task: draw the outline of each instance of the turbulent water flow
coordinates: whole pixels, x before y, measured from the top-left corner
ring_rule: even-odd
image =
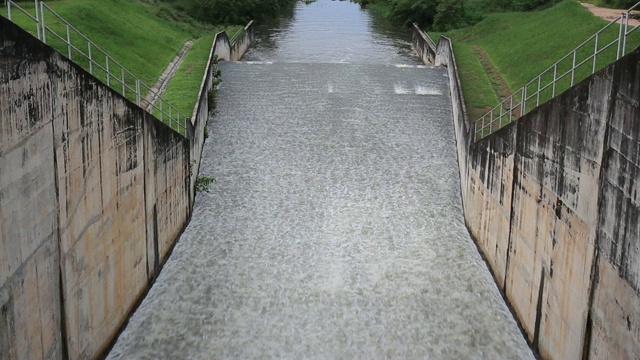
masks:
[[[372,27],[376,20],[353,3],[325,1],[297,6],[293,17],[284,19],[273,31],[262,30],[262,39],[250,52],[250,61],[220,64],[224,80],[218,94],[219,112],[211,121],[200,174],[217,178],[209,193],[198,194],[193,217],[153,288],[132,318],[108,357],[112,359],[262,359],[266,358],[311,359],[532,359],[532,355],[463,224],[446,69],[423,66],[408,54],[408,43]],[[332,23],[336,33],[325,39],[318,35]]]

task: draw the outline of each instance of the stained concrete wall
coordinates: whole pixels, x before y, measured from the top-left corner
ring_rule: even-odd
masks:
[[[215,73],[217,72],[216,61],[239,61],[248,49],[254,37],[254,24],[251,20],[244,28],[244,34],[235,44],[231,45],[226,32],[221,32],[216,35],[213,41],[207,64],[201,84],[199,92],[199,96],[194,108],[191,119],[190,129],[191,149],[191,170],[193,174],[199,174],[201,155],[205,140],[205,129],[208,121],[211,116],[214,109],[210,108],[215,104],[210,104],[209,99],[209,93],[213,90]],[[196,176],[191,176],[191,196],[192,202],[195,198],[195,186]]]
[[[640,50],[636,50],[622,59],[585,80],[554,99],[494,134],[476,143],[472,142],[473,127],[464,116],[456,115],[455,109],[464,108],[460,97],[452,96],[463,202],[467,226],[523,328],[529,341],[544,359],[607,358],[636,359],[640,353],[640,188]],[[437,45],[435,63],[453,67],[452,46],[444,37]],[[453,95],[460,89],[456,72],[449,71]],[[413,36],[423,36],[415,30]]]
[[[190,142],[144,111],[116,93],[83,70],[0,16],[0,354],[3,359],[26,359],[93,358],[107,346],[157,272],[157,265],[164,259],[188,220],[190,206],[189,185]]]
[[[216,36],[191,122],[187,124],[189,139],[182,137],[157,119],[115,92],[85,71],[4,18],[0,17],[0,359],[77,359],[94,358],[103,352],[126,321],[130,313],[157,275],[189,219],[195,197],[194,188],[204,141],[204,129],[210,116],[208,93],[213,86],[214,56],[227,60],[240,60],[253,38],[253,22],[247,25],[244,36],[231,46],[225,32]]]
[[[254,37],[254,24],[251,20],[244,28],[244,34],[233,44],[230,43],[228,35],[224,31],[217,34],[213,42],[212,50],[220,61],[239,61],[248,49]]]

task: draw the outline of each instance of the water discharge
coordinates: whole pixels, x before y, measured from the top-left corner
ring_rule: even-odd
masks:
[[[533,359],[528,347],[463,224],[446,69],[422,66],[411,54],[406,32],[394,33],[385,23],[352,3],[324,0],[307,5],[299,3],[292,14],[257,30],[259,37],[244,62],[220,64],[224,80],[218,94],[219,112],[211,121],[200,174],[217,178],[209,193],[198,194],[192,219],[155,284],[109,354],[109,359],[261,359],[265,358],[314,359]]]

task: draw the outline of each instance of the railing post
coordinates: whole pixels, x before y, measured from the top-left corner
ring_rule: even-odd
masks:
[[[623,41],[623,23],[627,23],[625,22],[626,14],[624,13],[621,14],[619,32],[616,60],[618,60],[621,56],[621,49]],[[626,32],[625,34],[624,38],[626,38]]]
[[[89,62],[90,74],[94,75],[93,74],[93,63],[91,47],[91,43],[89,40],[88,45],[88,52]]]
[[[11,0],[7,0],[7,4],[6,2],[7,8],[7,16],[9,20],[12,20],[11,3],[12,3]]]
[[[44,12],[44,3],[42,2],[40,2],[40,20],[42,27],[42,40],[46,45],[46,28]]]
[[[72,57],[71,47],[70,30],[69,25],[67,23],[66,28],[68,53],[68,57],[71,61]]]
[[[490,114],[489,133],[490,134],[494,133],[493,132],[493,109],[492,107]]]
[[[126,86],[125,85],[125,80],[124,69],[125,68],[121,67],[121,73],[122,91],[122,96],[125,97],[125,90]]]
[[[140,90],[140,81],[137,77],[136,80],[136,102],[139,107],[140,105],[140,97],[141,99]]]
[[[37,31],[37,38],[40,39],[41,39],[41,30],[39,22],[40,21],[39,12],[38,0],[36,0],[34,1],[35,9],[36,27]]]
[[[571,86],[575,85],[574,84],[575,69],[576,65],[576,51],[574,48],[573,55],[573,62],[572,66],[571,81]]]
[[[521,115],[519,116],[524,116],[526,112],[526,88],[527,90],[526,84],[523,88],[522,96],[522,100]]]
[[[630,14],[630,10],[627,10],[625,18],[624,31],[623,42],[622,49],[622,53],[623,57],[626,51],[626,43],[628,32],[628,26]]]
[[[512,121],[513,109],[513,95],[511,95],[510,98],[510,102],[509,119],[509,123],[513,122]]]
[[[556,87],[557,68],[557,63],[555,64],[554,65],[554,73],[553,77],[552,94],[552,98],[555,97]]]
[[[107,86],[110,86],[110,79],[109,62],[109,56],[105,54],[106,71],[107,73]]]
[[[538,86],[536,98],[536,107],[539,106],[540,97],[541,79],[541,75],[539,75],[538,78]]]
[[[599,35],[600,34],[596,33],[595,42],[594,56],[593,63],[592,74],[595,73],[596,69],[597,60],[598,44]]]

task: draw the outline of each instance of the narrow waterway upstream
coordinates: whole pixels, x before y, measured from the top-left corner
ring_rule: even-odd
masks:
[[[354,3],[323,0],[308,5],[301,3],[276,23],[257,28],[258,38],[242,63],[222,63],[223,82],[218,94],[218,112],[209,125],[209,138],[205,146],[201,174],[217,178],[209,193],[198,194],[193,217],[153,288],[132,318],[108,357],[112,359],[354,359],[521,359],[534,358],[464,226],[459,195],[459,185],[446,69],[421,65],[411,54],[408,31],[398,33]]]

